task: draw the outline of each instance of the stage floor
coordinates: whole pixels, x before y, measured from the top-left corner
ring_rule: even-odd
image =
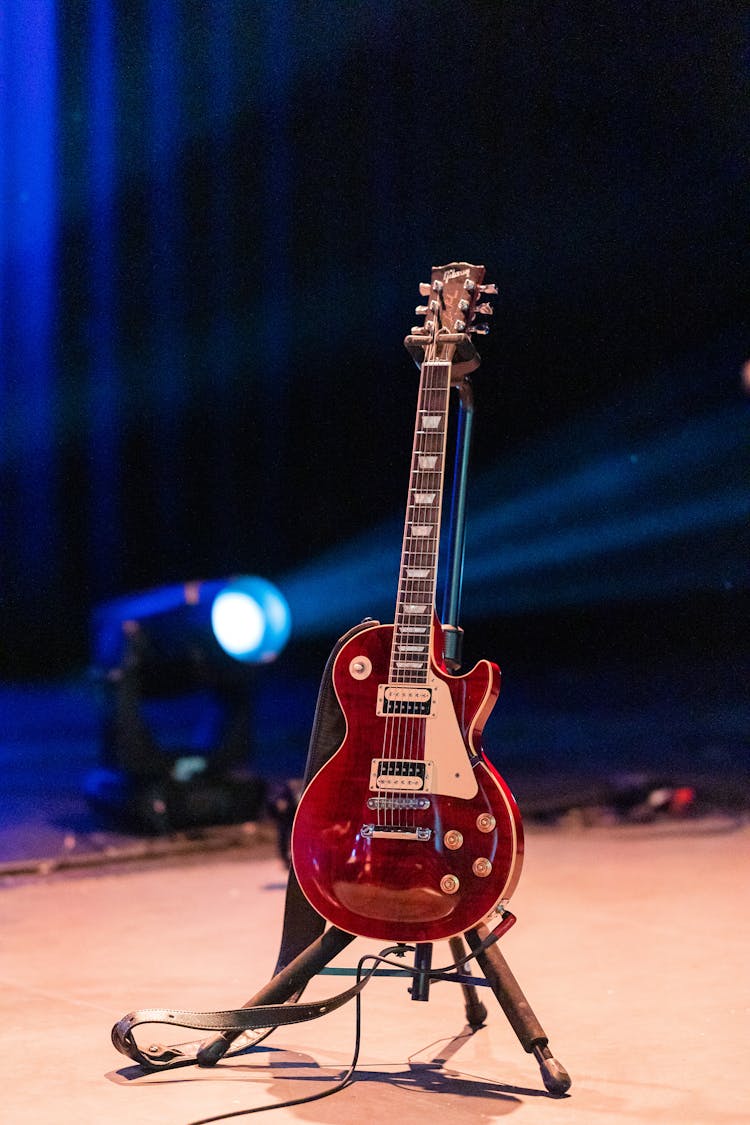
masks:
[[[502,949],[550,1038],[553,1052],[573,1077],[571,1093],[559,1099],[545,1093],[534,1057],[524,1054],[489,990],[481,991],[490,1012],[485,1028],[468,1035],[459,988],[434,984],[428,1004],[411,1002],[404,979],[375,978],[363,992],[362,1057],[352,1086],[321,1101],[272,1113],[271,1121],[419,1125],[436,1115],[441,1124],[494,1121],[512,1115],[525,1125],[633,1122],[738,1125],[750,1117],[750,1098],[743,1077],[750,1034],[750,977],[748,967],[750,825],[743,820],[719,817],[594,828],[531,828],[522,880],[512,905],[519,922],[502,940]],[[181,1008],[218,1009],[238,1006],[267,981],[276,958],[286,873],[270,842],[256,841],[229,852],[26,877],[6,877],[2,882],[3,1119],[14,1124],[183,1125],[207,1117],[278,1103],[326,1088],[347,1068],[354,1046],[354,1004],[311,1023],[278,1029],[264,1044],[209,1071],[193,1067],[147,1075],[111,1047],[111,1024],[135,1007],[176,1005]],[[339,976],[313,980],[305,999],[335,994],[347,985]],[[339,960],[347,965],[378,944],[358,940]],[[447,943],[437,944],[436,962],[450,961]]]

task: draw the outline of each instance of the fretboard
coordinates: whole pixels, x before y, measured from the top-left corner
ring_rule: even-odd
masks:
[[[451,377],[451,362],[447,360],[429,360],[422,364],[414,438],[391,657],[390,682],[406,684],[426,683],[428,677],[437,573],[446,447],[446,435]]]

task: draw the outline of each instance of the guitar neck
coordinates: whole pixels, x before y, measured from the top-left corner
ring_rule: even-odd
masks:
[[[440,536],[453,346],[441,348],[442,359],[425,358],[421,370],[399,578],[390,669],[390,683],[426,684],[429,672]]]

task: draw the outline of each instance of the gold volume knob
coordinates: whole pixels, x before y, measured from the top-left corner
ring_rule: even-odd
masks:
[[[475,875],[482,878],[488,876],[492,870],[492,864],[490,860],[484,857],[480,857],[475,860],[472,866],[472,869]]]
[[[482,813],[477,818],[477,827],[480,832],[487,833],[493,831],[496,826],[496,819],[491,813]]]
[[[452,874],[448,874],[443,876],[440,882],[440,887],[443,892],[447,894],[453,894],[457,892],[459,888],[459,881],[458,877]]]
[[[445,847],[451,850],[455,850],[461,847],[463,843],[463,837],[460,831],[456,830],[448,830],[444,836],[444,841]]]

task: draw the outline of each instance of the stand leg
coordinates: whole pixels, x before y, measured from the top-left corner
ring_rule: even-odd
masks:
[[[540,1068],[545,1087],[550,1093],[561,1095],[571,1087],[571,1078],[563,1066],[553,1057],[548,1045],[548,1038],[496,944],[477,955],[477,960],[512,1028],[526,1053],[534,1053]],[[475,951],[490,933],[484,925],[468,931],[465,935],[470,948]]]
[[[484,1025],[487,1017],[487,1008],[480,1000],[475,986],[461,983],[464,998],[467,1023],[474,1032]],[[460,936],[455,936],[449,939],[449,945],[454,962],[460,962],[466,955],[466,949]]]
[[[248,1008],[264,1005],[282,1003],[295,995],[327,964],[354,940],[354,936],[335,927],[331,927],[271,980],[242,1007]],[[241,1035],[242,1031],[224,1031],[206,1041],[197,1052],[196,1057],[198,1064],[205,1067],[214,1066],[224,1055],[233,1041]]]

